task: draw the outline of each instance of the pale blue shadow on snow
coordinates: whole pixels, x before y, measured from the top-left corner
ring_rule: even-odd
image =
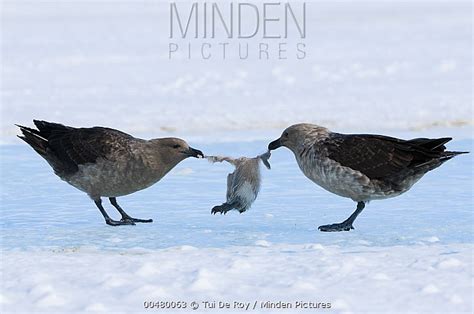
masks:
[[[457,157],[427,175],[406,194],[389,200],[371,202],[357,220],[353,231],[341,233],[322,233],[317,230],[318,225],[343,221],[352,213],[356,204],[350,200],[330,194],[306,179],[299,170],[292,154],[286,148],[274,151],[271,159],[272,171],[262,167],[263,182],[260,194],[250,211],[243,214],[232,212],[224,216],[210,214],[211,208],[225,201],[226,175],[234,169],[228,164],[210,164],[205,160],[189,159],[180,164],[162,181],[148,189],[118,199],[119,204],[132,216],[140,218],[153,218],[154,223],[115,227],[107,226],[93,202],[84,194],[59,179],[45,161],[26,145],[6,145],[1,147],[1,245],[4,250],[88,246],[104,249],[120,249],[136,247],[153,249],[184,245],[199,247],[225,247],[239,245],[254,245],[259,239],[273,243],[315,243],[344,246],[368,245],[387,246],[437,242],[442,243],[472,243],[473,217],[472,154]],[[252,142],[204,144],[194,145],[208,154],[224,154],[234,156],[253,156],[265,151],[267,142]],[[453,150],[471,150],[473,140],[449,142],[449,148]],[[120,218],[114,208],[104,199],[105,206],[111,217]]]

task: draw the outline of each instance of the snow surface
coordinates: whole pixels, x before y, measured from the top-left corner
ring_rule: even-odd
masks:
[[[61,250],[30,252],[11,252],[3,259],[3,268],[9,269],[4,276],[1,299],[4,310],[34,311],[131,312],[145,311],[144,301],[186,301],[189,309],[191,301],[199,302],[202,311],[204,301],[249,302],[253,305],[257,301],[256,310],[250,312],[280,312],[261,309],[261,303],[282,301],[294,303],[298,301],[331,303],[331,308],[337,312],[438,312],[443,313],[470,312],[472,308],[471,280],[472,268],[472,245],[464,244],[448,245],[428,243],[424,245],[410,246],[375,247],[368,245],[352,247],[326,246],[319,244],[295,245],[276,245],[268,244],[224,249],[183,246],[157,250],[134,249],[111,252],[88,248],[65,248]],[[325,310],[299,310],[308,313]],[[28,269],[28,276],[22,273]]]
[[[472,223],[473,219],[472,160],[471,156],[460,156],[428,174],[407,193],[397,198],[370,203],[355,223],[355,231],[342,233],[322,233],[316,230],[318,225],[342,221],[355,209],[355,203],[331,194],[317,187],[301,174],[290,152],[281,149],[274,152],[271,160],[272,170],[262,169],[263,183],[259,197],[246,214],[210,215],[211,208],[225,200],[226,174],[234,169],[227,164],[210,164],[205,160],[189,159],[180,164],[160,184],[118,200],[131,216],[154,219],[154,223],[123,227],[107,227],[91,200],[53,175],[48,165],[29,148],[23,145],[2,145],[2,154],[2,284],[1,302],[3,311],[144,311],[143,301],[259,301],[300,301],[329,302],[337,312],[387,311],[392,312],[416,311],[467,312],[472,311]],[[268,142],[198,143],[192,144],[209,154],[228,153],[250,156],[260,153]],[[472,149],[472,139],[451,142],[449,148],[463,150]],[[119,218],[109,203],[105,205],[109,213]]]
[[[34,117],[79,126],[103,125],[117,128],[141,137],[178,136],[210,155],[253,156],[264,152],[269,141],[278,137],[285,126],[302,121],[318,123],[339,132],[373,132],[406,138],[417,137],[453,136],[448,149],[473,151],[472,78],[472,3],[452,1],[308,1],[308,58],[303,61],[167,60],[168,1],[1,1],[0,133],[1,209],[0,312],[151,312],[143,307],[143,301],[254,301],[330,302],[335,313],[367,312],[473,312],[473,154],[460,156],[425,176],[409,192],[397,198],[370,203],[355,223],[355,231],[325,234],[316,230],[319,225],[343,221],[355,208],[354,202],[331,194],[314,185],[301,174],[290,152],[281,148],[272,154],[270,171],[262,168],[263,186],[254,206],[246,214],[210,215],[211,207],[224,202],[226,176],[233,166],[192,159],[180,163],[159,185],[117,200],[128,213],[139,218],[153,218],[155,223],[113,228],[105,225],[95,205],[82,193],[58,179],[44,160],[15,137],[18,131],[14,123],[29,125]],[[110,204],[104,202],[110,216],[119,217]],[[254,312],[276,312],[257,308]]]
[[[235,58],[206,60],[168,59],[169,27],[169,1],[37,1],[3,1],[2,5],[2,104],[1,140],[10,142],[16,131],[14,123],[29,124],[33,118],[53,120],[77,126],[108,125],[138,135],[194,134],[201,133],[211,136],[217,131],[281,129],[290,124],[303,121],[318,123],[339,130],[358,131],[424,129],[440,126],[473,125],[471,90],[472,81],[472,2],[442,1],[383,1],[308,1],[307,6],[307,58],[303,60],[240,60]]]

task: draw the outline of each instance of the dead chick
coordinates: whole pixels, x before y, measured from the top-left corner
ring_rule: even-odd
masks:
[[[253,158],[242,157],[234,159],[229,157],[209,156],[205,157],[212,163],[226,161],[235,166],[235,172],[228,174],[227,181],[227,187],[226,202],[221,205],[216,206],[211,209],[211,214],[219,213],[224,214],[231,210],[237,210],[242,213],[249,209],[259,193],[261,182],[261,176],[259,164],[260,160],[268,169],[272,169],[268,161],[271,155],[270,151]]]

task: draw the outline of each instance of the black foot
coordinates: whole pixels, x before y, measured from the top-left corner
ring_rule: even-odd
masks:
[[[122,219],[119,221],[114,220],[110,219],[106,219],[106,224],[112,226],[130,225],[135,225],[134,221],[127,219]]]
[[[131,222],[138,223],[152,223],[153,221],[153,219],[140,219],[129,217],[127,218],[122,218],[122,220],[133,221]]]
[[[332,232],[349,231],[354,228],[352,225],[352,223],[342,222],[344,223],[338,223],[326,225],[319,226],[318,229],[323,232]]]
[[[119,206],[117,202],[115,197],[110,197],[109,199],[112,205],[118,210],[122,217],[119,224],[116,224],[118,222],[112,221],[112,225],[120,225],[120,224],[133,225],[136,223],[150,223],[154,221],[151,219],[139,219],[131,217]],[[104,217],[108,218],[108,214],[107,217],[105,215]]]
[[[216,206],[212,208],[211,213],[212,214],[220,213],[225,215],[229,210],[230,212],[230,209],[228,209],[223,206]]]

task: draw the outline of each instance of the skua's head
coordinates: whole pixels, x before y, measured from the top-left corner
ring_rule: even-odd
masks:
[[[200,150],[190,147],[187,142],[179,138],[161,138],[159,139],[155,139],[151,140],[155,148],[159,151],[162,156],[167,156],[171,159],[180,161],[185,159],[189,157],[202,158],[205,156]]]
[[[283,146],[288,148],[293,151],[295,151],[304,144],[305,140],[311,137],[315,137],[327,134],[327,129],[313,124],[305,123],[299,123],[301,124],[296,124],[289,127],[283,131],[281,136],[277,139],[272,142],[268,145],[268,150],[274,150],[278,148]]]

